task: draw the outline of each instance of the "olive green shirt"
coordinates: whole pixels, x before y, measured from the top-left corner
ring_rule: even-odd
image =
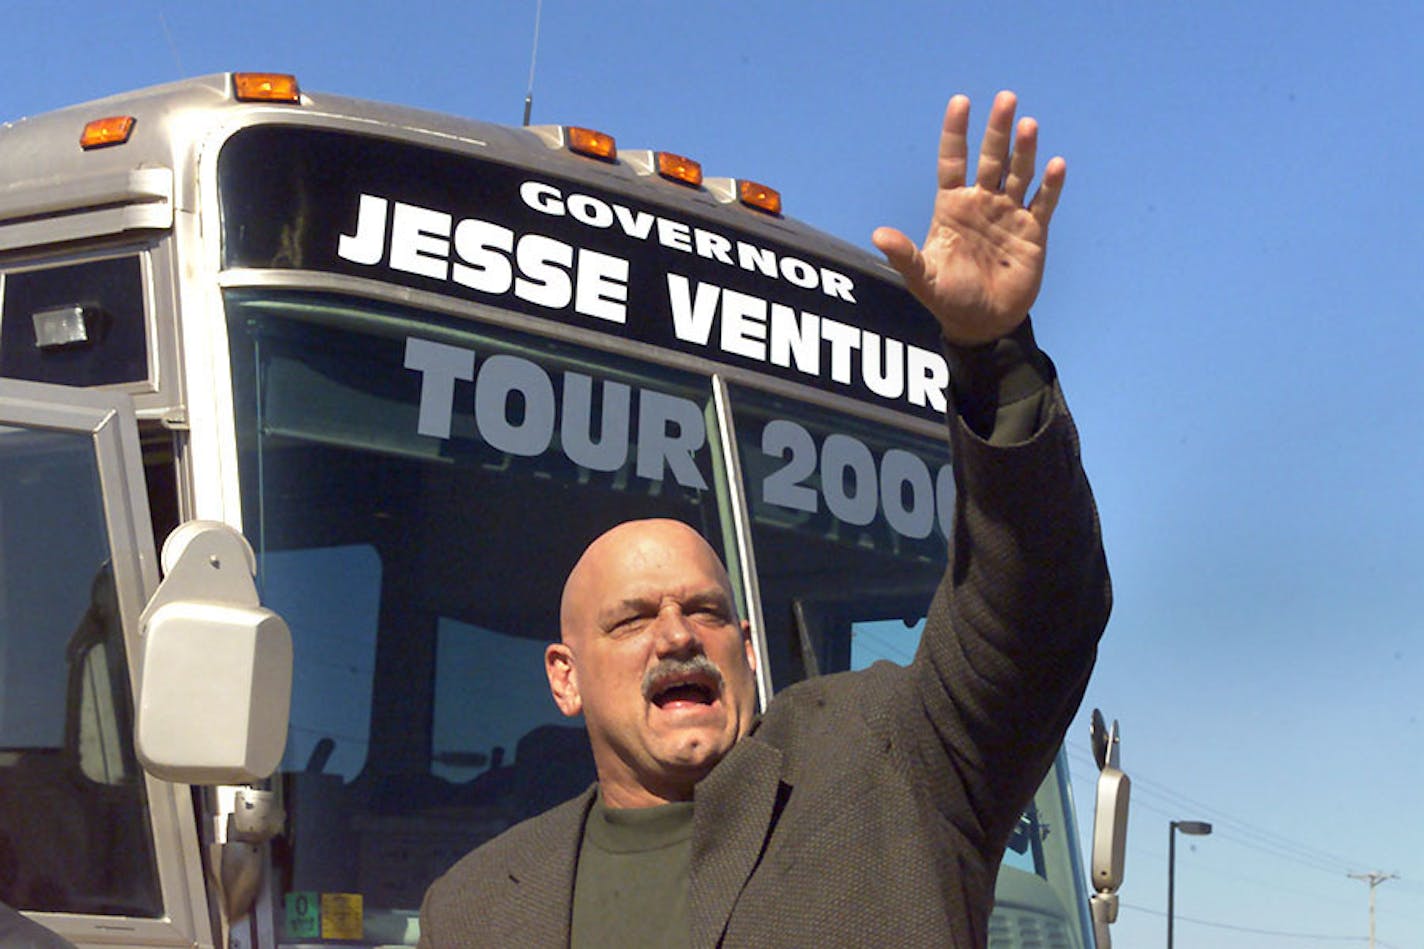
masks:
[[[686,802],[644,808],[608,809],[599,795],[588,816],[578,857],[572,909],[571,944],[574,949],[689,946],[689,873],[694,804]]]

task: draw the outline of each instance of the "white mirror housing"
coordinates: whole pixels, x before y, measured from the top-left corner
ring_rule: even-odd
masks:
[[[1121,886],[1125,867],[1125,849],[1131,781],[1124,772],[1110,765],[1101,770],[1098,782],[1092,841],[1091,874],[1095,890],[1113,892]]]
[[[161,559],[166,575],[143,614],[138,705],[135,732],[136,753],[145,770],[162,780],[201,785],[242,784],[263,780],[276,769],[284,752],[290,707],[293,655],[290,631],[282,617],[260,605],[254,583],[255,558],[243,535],[220,521],[190,521],[177,528],[166,541]]]

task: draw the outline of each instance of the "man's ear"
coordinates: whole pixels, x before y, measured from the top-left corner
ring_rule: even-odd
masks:
[[[749,621],[743,619],[740,623],[742,638],[747,662],[750,669],[755,672],[757,667],[755,651],[752,639]]]
[[[577,672],[571,650],[564,643],[552,643],[545,650],[545,667],[552,697],[563,715],[570,717],[578,716],[583,708],[577,680]]]

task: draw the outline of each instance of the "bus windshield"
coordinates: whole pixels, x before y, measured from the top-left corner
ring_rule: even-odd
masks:
[[[549,697],[541,662],[544,645],[557,638],[560,584],[585,544],[618,521],[640,517],[671,517],[693,524],[722,552],[727,494],[706,382],[562,345],[431,320],[428,314],[310,295],[233,293],[229,299],[245,531],[258,553],[261,595],[292,627],[296,659],[289,741],[281,770],[291,833],[277,884],[284,894],[361,893],[368,937],[392,943],[408,938],[424,887],[465,851],[516,822],[580,792],[594,779],[581,724],[561,718]]]
[[[904,662],[942,568],[953,492],[944,442],[741,386],[728,388],[735,438],[717,420],[713,379],[566,343],[370,300],[292,290],[229,289],[227,293],[245,532],[257,551],[262,600],[289,620],[296,652],[290,732],[279,776],[289,831],[274,849],[274,894],[283,944],[314,942],[321,894],[359,894],[364,904],[361,931],[344,936],[371,944],[414,943],[423,888],[465,852],[511,825],[581,792],[595,777],[581,722],[558,715],[542,671],[542,648],[557,636],[561,581],[587,542],[612,525],[636,517],[673,517],[699,528],[728,563],[743,616],[758,610],[774,687],[886,657]],[[1067,802],[1044,791],[1015,839],[1007,861],[1070,921],[1075,879],[1069,861],[1052,859],[1052,847],[1071,846]],[[739,495],[747,505],[760,599],[749,603],[731,515]]]

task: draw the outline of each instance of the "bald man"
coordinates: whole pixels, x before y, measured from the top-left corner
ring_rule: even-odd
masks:
[[[555,703],[566,716],[584,715],[598,776],[601,801],[611,808],[640,808],[693,799],[693,788],[750,728],[756,708],[755,660],[747,622],[738,621],[728,574],[715,553],[695,530],[677,521],[651,520],[620,524],[593,542],[569,574],[561,604],[561,642],[546,649],[546,669]]]
[[[590,544],[567,580],[561,604],[561,636],[544,657],[551,693],[562,712],[585,719],[598,781],[580,797],[515,827],[466,857],[430,888],[422,913],[422,946],[984,946],[997,867],[1010,831],[1045,772],[1081,697],[1111,602],[1095,509],[1078,457],[1077,437],[1049,361],[1035,345],[1026,316],[1041,283],[1048,224],[1065,178],[1062,158],[1047,163],[1038,192],[1024,204],[1035,169],[1037,125],[1027,117],[1014,124],[1015,98],[1002,92],[994,101],[972,185],[966,182],[968,99],[951,99],[941,135],[938,194],[924,247],[886,227],[873,240],[940,324],[951,364],[954,406],[949,429],[958,491],[949,567],[933,602],[915,661],[815,679],[787,689],[755,716],[755,657],[722,563],[695,530],[674,521],[639,521],[617,526]]]

